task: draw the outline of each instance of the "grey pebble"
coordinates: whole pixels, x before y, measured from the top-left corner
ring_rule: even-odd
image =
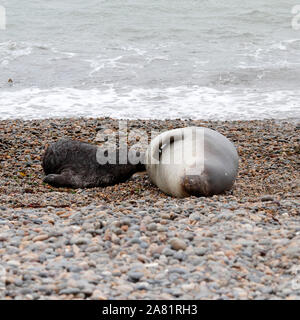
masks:
[[[281,198],[280,205],[272,201],[262,201],[258,197],[256,202],[238,201],[231,195],[221,195],[216,197],[179,199],[168,197],[156,200],[146,199],[142,202],[128,200],[121,203],[109,203],[101,200],[100,204],[95,203],[87,207],[80,207],[80,202],[71,208],[36,208],[28,209],[20,208],[1,211],[0,254],[0,276],[5,271],[7,280],[5,294],[12,299],[52,299],[72,295],[77,299],[207,299],[300,299],[300,291],[296,288],[297,266],[299,255],[299,220],[297,214],[298,201]],[[95,200],[99,191],[82,190],[74,195],[61,190],[50,192],[67,201],[72,197],[84,195],[88,192],[95,192]],[[47,234],[48,239],[41,241],[31,241],[34,237]],[[271,215],[266,213],[271,210],[281,223],[274,223]],[[72,215],[66,218],[56,213],[73,211]],[[281,212],[290,212],[286,218],[281,217]],[[29,192],[26,196],[32,196]]]
[[[75,294],[80,293],[81,290],[78,288],[68,288],[60,290],[59,294]]]
[[[145,275],[141,272],[133,271],[131,271],[128,273],[128,277],[129,281],[136,282],[137,282]]]

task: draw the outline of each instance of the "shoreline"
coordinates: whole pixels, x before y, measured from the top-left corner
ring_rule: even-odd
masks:
[[[25,123],[34,122],[42,122],[46,121],[50,122],[52,121],[85,120],[90,121],[95,120],[99,121],[103,120],[105,121],[110,120],[117,121],[140,122],[138,121],[155,122],[159,121],[164,122],[172,122],[176,121],[189,122],[218,123],[233,123],[240,122],[238,123],[247,122],[273,122],[277,124],[284,123],[289,123],[299,125],[300,121],[300,117],[292,118],[261,118],[245,119],[247,120],[241,119],[230,120],[226,119],[219,119],[215,120],[199,118],[200,119],[184,118],[167,118],[163,119],[155,118],[154,119],[150,118],[116,118],[109,116],[89,117],[83,116],[79,116],[75,117],[73,116],[71,117],[60,117],[38,118],[33,118],[29,119],[17,118],[0,119],[0,124],[11,121],[18,122],[27,122]]]
[[[299,207],[300,201],[299,178],[299,125],[284,121],[280,123],[273,121],[184,121],[180,120],[162,121],[129,120],[128,129],[168,129],[190,125],[203,125],[219,131],[233,141],[240,155],[239,175],[232,190],[226,194],[208,197],[178,199],[167,196],[150,183],[146,173],[136,174],[126,182],[111,187],[73,190],[65,188],[57,189],[44,184],[41,159],[46,144],[64,136],[92,143],[98,129],[105,128],[115,132],[118,128],[118,120],[109,118],[93,119],[80,118],[25,121],[17,120],[0,121],[0,182],[0,265],[5,271],[5,287],[0,293],[0,299],[92,299],[96,300],[117,299],[272,299],[300,299],[300,274],[297,268],[299,257]]]

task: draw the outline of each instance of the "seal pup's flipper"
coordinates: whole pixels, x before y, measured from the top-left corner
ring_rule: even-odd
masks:
[[[76,183],[79,179],[74,178],[74,172],[73,174],[69,171],[65,171],[59,174],[48,174],[43,180],[43,182],[47,183],[52,186],[55,187],[62,187],[77,188],[81,188],[80,184]]]
[[[84,179],[83,175],[76,172],[71,169],[65,169],[59,174],[48,174],[43,180],[43,182],[47,183],[54,187],[58,187],[75,188],[85,188],[89,182]]]
[[[60,174],[48,174],[43,180],[43,182],[48,184],[54,187],[63,187],[67,186],[67,183],[64,175]]]

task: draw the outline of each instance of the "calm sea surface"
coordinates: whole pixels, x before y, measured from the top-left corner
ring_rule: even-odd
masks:
[[[287,0],[183,0],[106,0],[48,0],[0,0],[0,5],[6,8],[7,30],[0,30],[0,119],[18,118],[22,119],[83,116],[87,117],[108,116],[120,118],[159,118],[226,119],[300,118],[300,30],[295,30],[291,24],[293,17],[292,8],[300,2]],[[7,80],[12,79],[13,85]]]

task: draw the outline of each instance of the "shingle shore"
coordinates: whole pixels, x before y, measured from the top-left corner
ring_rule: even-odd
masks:
[[[147,174],[137,174],[127,182],[115,186],[82,190],[56,189],[42,183],[41,156],[46,145],[62,137],[68,137],[94,143],[99,129],[118,131],[118,120],[105,118],[101,119],[61,119],[26,121],[16,120],[0,121],[0,264],[5,272],[5,282],[2,288],[0,274],[0,297],[8,299],[86,299],[272,299],[300,299],[300,277],[299,152],[299,125],[289,121],[251,121],[219,122],[173,120],[169,121],[128,121],[128,129],[164,130],[190,125],[202,125],[218,130],[234,142],[241,158],[239,175],[233,190],[224,195],[205,198],[174,199],[165,195],[149,182]]]

